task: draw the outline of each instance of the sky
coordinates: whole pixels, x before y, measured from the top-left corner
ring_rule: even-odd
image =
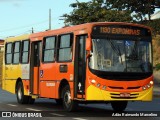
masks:
[[[69,14],[71,11],[72,13],[73,8],[69,6],[72,3],[76,2],[76,0],[0,0],[0,39],[4,39],[10,36],[16,36],[28,33],[31,33],[33,27],[34,32],[38,32],[47,30],[48,28],[49,30],[49,9],[51,9],[52,23],[52,29],[56,29],[60,28],[64,26],[64,20],[59,20],[64,18],[60,17],[61,16],[66,13]],[[80,2],[87,2],[91,0],[89,0],[77,0]]]
[[[7,37],[12,36],[16,36],[28,33],[31,33],[32,27],[33,27],[34,32],[38,32],[47,30],[48,28],[49,30],[49,9],[51,9],[52,23],[51,29],[56,29],[60,28],[64,26],[64,21],[59,19],[63,19],[61,16],[66,13],[68,14],[73,11],[72,7],[69,6],[70,4],[76,2],[76,0],[0,0],[0,39],[4,39]],[[79,0],[79,2],[87,2],[91,0],[89,0]]]

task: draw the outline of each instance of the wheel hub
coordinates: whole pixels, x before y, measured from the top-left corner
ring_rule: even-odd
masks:
[[[22,97],[22,92],[20,87],[18,90],[18,97],[21,101]]]
[[[71,103],[71,95],[69,91],[67,91],[64,96],[64,101],[68,107]]]

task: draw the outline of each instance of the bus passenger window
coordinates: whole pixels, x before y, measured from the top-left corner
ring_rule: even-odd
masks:
[[[28,63],[29,55],[29,41],[25,41],[27,40],[23,41],[22,42],[22,54],[21,58],[22,56],[21,61],[23,63]]]
[[[68,35],[64,35],[60,36],[60,38],[58,50],[58,61],[68,61],[72,59],[72,50],[73,44],[72,46],[73,42],[73,38],[71,34],[66,34]]]
[[[15,41],[14,45],[13,49],[14,47],[13,52],[14,52],[13,55],[13,64],[18,64],[20,59],[20,42],[16,42]]]
[[[43,51],[43,62],[51,62],[55,61],[54,55],[55,53],[56,37],[48,37],[44,40]]]
[[[7,64],[11,64],[12,62],[12,43],[7,43],[6,46],[6,50],[5,54],[6,52],[5,57],[5,63]]]

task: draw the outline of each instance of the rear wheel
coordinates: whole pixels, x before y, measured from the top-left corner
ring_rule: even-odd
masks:
[[[21,104],[27,104],[29,100],[29,97],[24,95],[24,90],[22,82],[18,82],[18,84],[16,88],[16,90],[17,102]]]
[[[71,97],[70,89],[69,85],[67,85],[63,88],[62,92],[62,96],[63,106],[66,111],[75,111],[78,105],[77,101],[72,100]]]
[[[125,110],[127,106],[127,103],[129,102],[125,101],[113,101],[112,100],[111,105],[114,111],[119,111],[120,112]]]

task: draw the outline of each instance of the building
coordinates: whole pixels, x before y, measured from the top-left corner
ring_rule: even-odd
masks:
[[[160,19],[160,11],[156,12],[156,13],[151,15],[151,20]]]
[[[4,40],[0,39],[0,52],[4,51]]]

